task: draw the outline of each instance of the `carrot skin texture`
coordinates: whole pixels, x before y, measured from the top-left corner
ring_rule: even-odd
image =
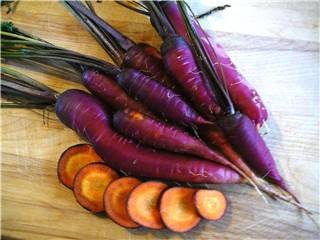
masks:
[[[214,38],[204,31],[198,23],[194,20],[193,24],[214,66],[219,79],[225,79],[227,89],[236,107],[239,111],[244,113],[258,125],[262,125],[268,118],[268,112],[258,93],[253,87],[238,70],[222,46],[215,41]],[[188,43],[190,40],[187,31],[177,5],[174,1],[167,1],[161,5],[171,23],[180,36],[182,36]]]
[[[56,113],[58,117],[64,124],[78,133],[82,137],[92,144],[97,152],[109,166],[119,171],[124,172],[129,175],[139,177],[148,177],[158,179],[195,183],[241,183],[242,179],[239,174],[230,168],[201,159],[169,153],[142,146],[133,141],[122,136],[116,133],[111,127],[106,107],[97,99],[90,95],[80,90],[67,90],[59,96],[56,105]]]
[[[196,138],[179,128],[151,118],[138,112],[126,109],[126,110],[116,112],[113,117],[113,125],[118,132],[127,137],[156,148],[174,152],[191,154],[192,155],[203,158],[225,165],[229,165],[227,160],[224,156],[210,148]]]
[[[147,109],[140,103],[131,98],[117,83],[113,77],[105,75],[105,74],[98,72],[94,70],[86,70],[83,74],[83,82],[87,89],[93,94],[101,99],[110,106],[114,109],[124,109],[128,108],[143,112],[149,114],[150,114],[149,110]]]
[[[123,68],[133,68],[142,72],[146,75],[151,76],[155,80],[167,87],[172,89],[175,88],[175,84],[171,77],[167,74],[160,54],[157,49],[147,44],[139,43],[130,48],[126,53],[122,65]]]
[[[287,187],[284,180],[281,176],[276,167],[276,164],[271,153],[261,135],[257,132],[254,124],[248,117],[238,112],[236,114],[227,116],[218,120],[218,125],[222,128],[230,142],[253,169],[258,172],[261,176],[265,176],[271,181],[283,189],[287,191]]]
[[[209,122],[205,120],[199,115],[187,104],[183,98],[176,93],[170,89],[159,83],[148,76],[139,71],[132,69],[123,69],[123,71],[117,75],[117,82],[132,96],[136,97],[149,108],[151,109],[159,115],[163,116],[171,121],[182,124],[188,126],[198,124],[205,124]]]
[[[188,43],[181,37],[175,36],[166,39],[164,43],[161,47],[161,53],[166,67],[171,74],[176,80],[178,85],[182,88],[183,92],[187,95],[195,108],[206,118],[213,121],[215,115],[219,115],[222,114],[222,110],[211,87],[207,83],[207,79],[203,76],[198,67],[196,60],[190,47]]]

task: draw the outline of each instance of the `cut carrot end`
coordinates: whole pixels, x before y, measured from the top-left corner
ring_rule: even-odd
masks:
[[[91,163],[96,162],[104,162],[97,154],[91,145],[87,144],[79,144],[70,147],[63,152],[59,159],[58,164],[58,177],[61,183],[69,188],[73,188],[73,181],[75,176],[81,168]]]
[[[174,187],[169,189],[164,192],[161,198],[160,205],[160,211],[161,217],[166,227],[175,232],[184,232],[188,231],[197,226],[201,219],[197,213],[194,202],[193,196],[196,191],[197,190],[189,188],[181,187]]]
[[[225,197],[221,192],[214,190],[208,190],[200,189],[202,190],[197,190],[194,195],[194,199],[196,208],[199,215],[208,220],[218,220],[222,218],[226,210],[227,206],[227,202]]]
[[[127,208],[127,200],[130,193],[132,189],[142,182],[136,178],[128,177],[124,177],[115,180],[109,184],[104,194],[104,204],[105,210],[108,216],[116,223],[124,227],[129,228],[136,228],[140,226],[131,219],[128,213]]]
[[[73,191],[76,199],[80,205],[89,210],[96,213],[104,211],[103,200],[103,195],[106,188],[112,180],[116,179],[120,176],[112,169],[106,165],[102,163],[91,163],[81,169],[76,176],[74,180],[74,186]]]
[[[145,227],[153,229],[160,229],[164,228],[164,224],[163,224],[160,216],[160,212],[158,208],[159,199],[162,193],[168,186],[161,182],[154,181],[150,181],[141,184],[135,187],[130,194],[128,199],[127,206],[128,212],[131,219],[137,223]]]

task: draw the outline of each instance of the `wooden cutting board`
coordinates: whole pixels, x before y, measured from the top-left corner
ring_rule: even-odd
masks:
[[[167,230],[153,231],[144,228],[133,230],[127,230],[115,224],[103,215],[94,215],[85,210],[77,204],[71,191],[62,186],[57,180],[56,167],[59,156],[66,148],[81,141],[76,135],[56,120],[55,115],[27,110],[3,109],[1,126],[2,148],[2,238],[21,239],[160,239],[318,239],[319,231],[310,219],[293,207],[269,199],[269,204],[265,203],[251,187],[245,185],[227,186],[213,186],[224,191],[230,204],[226,216],[219,222],[202,222],[199,227],[185,234],[176,234]],[[318,2],[252,2],[243,4],[231,3],[232,7],[222,12],[216,13],[200,22],[207,28],[216,31],[216,36],[226,48],[242,72],[254,85],[260,93],[270,112],[268,124],[270,132],[265,138],[277,161],[279,168],[294,191],[306,207],[314,211],[319,210],[319,100],[318,23]],[[92,37],[88,34],[59,2],[33,2],[21,1],[14,15],[6,15],[2,9],[3,19],[12,21],[22,28],[58,45],[107,60],[110,60]],[[95,3],[98,13],[120,30],[138,42],[143,41],[160,47],[161,41],[145,17],[131,12],[112,2]],[[73,87],[82,88],[79,84],[67,82],[60,78],[30,71],[26,71],[33,77],[44,82],[59,91]],[[209,1],[195,1],[190,3],[198,14],[214,4]],[[226,1],[213,1],[215,5],[228,3]],[[319,215],[315,214],[315,218],[319,221]]]

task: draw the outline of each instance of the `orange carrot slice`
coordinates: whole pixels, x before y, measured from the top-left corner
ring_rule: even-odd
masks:
[[[58,164],[58,177],[61,183],[69,188],[73,188],[73,181],[75,176],[80,169],[86,165],[93,162],[104,162],[97,154],[91,145],[87,144],[79,144],[70,147],[63,152],[59,159]]]
[[[182,187],[174,187],[169,189],[164,192],[161,198],[160,205],[160,211],[161,217],[166,227],[175,232],[185,232],[197,226],[201,219],[197,213],[194,203],[193,196],[196,190],[194,189]]]
[[[158,204],[160,197],[162,193],[168,186],[162,182],[154,181],[150,181],[141,184],[135,187],[130,194],[128,199],[127,206],[128,212],[131,219],[137,223],[145,227],[153,229],[161,229],[165,227],[161,220],[160,213],[158,208]]]
[[[124,177],[115,180],[111,182],[105,191],[104,196],[104,204],[105,210],[109,217],[116,223],[124,227],[129,228],[135,228],[140,226],[129,217],[126,205],[128,197],[132,189],[142,182],[136,178],[130,177]]]
[[[73,189],[74,195],[79,204],[85,208],[95,213],[100,212],[104,210],[103,201],[103,195],[106,188],[112,180],[116,179],[120,176],[112,169],[106,165],[102,163],[91,163],[81,169],[77,174],[74,180],[74,185]]]
[[[195,204],[197,211],[199,215],[208,220],[218,220],[223,217],[227,207],[227,202],[225,197],[224,194],[219,191],[214,190],[210,190],[200,189],[202,190],[197,190],[195,194],[194,195]]]

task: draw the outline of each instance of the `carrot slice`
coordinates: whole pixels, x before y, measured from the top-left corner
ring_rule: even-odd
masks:
[[[73,191],[76,199],[80,205],[89,210],[96,213],[104,210],[103,201],[103,195],[106,188],[112,180],[116,179],[120,176],[112,169],[106,165],[102,163],[91,163],[81,169],[77,174],[74,180],[74,186]]]
[[[109,217],[116,223],[124,227],[129,228],[135,228],[140,226],[129,217],[126,205],[128,197],[132,189],[142,182],[136,178],[130,177],[124,177],[115,180],[111,182],[105,191],[104,196],[104,204],[105,210]]]
[[[194,205],[193,195],[196,190],[194,189],[183,187],[174,187],[169,189],[164,192],[161,198],[160,205],[160,211],[161,217],[166,227],[175,232],[185,232],[192,229],[193,227],[197,226],[201,219],[197,213],[196,209]]]
[[[86,165],[93,162],[104,162],[97,154],[91,145],[87,144],[79,144],[70,147],[63,152],[59,159],[57,171],[60,182],[69,188],[73,188],[73,181],[75,176],[80,169]]]
[[[128,212],[131,219],[137,223],[145,227],[153,229],[161,229],[165,227],[161,220],[160,213],[158,208],[158,204],[160,197],[162,193],[168,186],[162,182],[154,181],[150,181],[141,184],[135,187],[130,194],[128,199],[127,206]]]
[[[210,190],[200,189],[202,190],[197,190],[194,196],[195,204],[197,210],[199,214],[199,215],[208,220],[218,220],[223,217],[227,207],[227,202],[225,197],[224,194],[219,191],[214,190]]]

